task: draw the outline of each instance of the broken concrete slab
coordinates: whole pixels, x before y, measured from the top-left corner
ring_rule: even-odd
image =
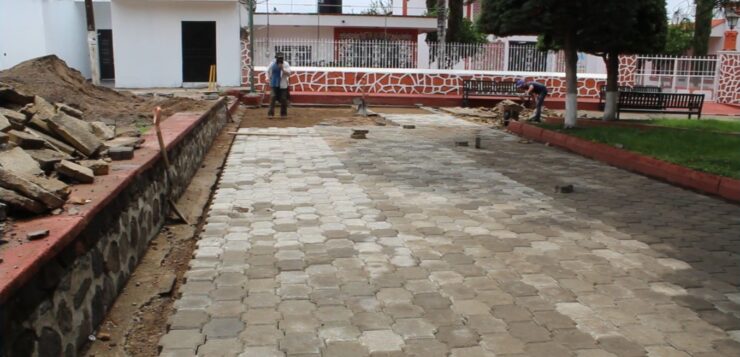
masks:
[[[47,142],[47,147],[53,150],[62,152],[69,155],[73,155],[77,152],[75,148],[69,145],[62,141],[55,138],[50,135],[44,133],[27,127],[25,131],[37,136],[43,139]]]
[[[53,170],[54,166],[58,163],[63,160],[71,160],[72,157],[64,153],[59,152],[54,150],[46,149],[42,148],[42,149],[29,150],[25,150],[33,159],[37,161],[43,170],[48,171]]]
[[[38,214],[42,213],[46,211],[46,209],[43,204],[23,196],[19,194],[14,191],[10,190],[0,187],[0,202],[5,204],[12,209],[27,212]]]
[[[28,180],[22,176],[4,167],[0,167],[0,187],[12,190],[26,197],[42,203],[49,209],[54,209],[62,206],[65,201],[60,197],[48,191]]]
[[[93,132],[99,139],[104,140],[110,140],[115,138],[115,130],[103,122],[99,121],[91,122],[90,123]]]
[[[113,160],[128,160],[134,158],[134,148],[126,146],[119,146],[117,147],[113,147],[108,150],[108,156]]]
[[[0,156],[0,166],[11,169],[15,172],[28,175],[38,175],[43,174],[39,164],[27,153],[22,149],[18,147],[5,151]]]
[[[103,145],[107,148],[120,147],[127,147],[138,148],[144,143],[144,139],[137,137],[129,137],[125,136],[123,137],[118,137],[114,139],[106,141]]]
[[[59,164],[56,165],[56,170],[59,174],[79,182],[82,183],[94,183],[94,172],[90,169],[66,160],[62,160]]]
[[[27,118],[25,114],[12,110],[5,108],[0,107],[0,115],[2,115],[8,119],[12,125],[16,128],[19,126],[24,126],[27,120]]]
[[[88,168],[92,170],[95,176],[107,175],[109,172],[109,165],[106,161],[100,160],[82,160],[77,163],[80,165]]]
[[[94,155],[102,147],[102,142],[91,132],[89,124],[81,120],[75,118],[63,113],[59,113],[48,121],[50,129],[78,150],[83,154],[89,157]]]
[[[30,96],[18,91],[12,86],[6,83],[0,83],[0,104],[13,104],[22,106],[33,102],[33,96]]]
[[[24,149],[40,149],[44,147],[46,142],[42,139],[31,134],[15,130],[10,130],[7,134],[12,142],[13,142],[18,146]]]
[[[10,122],[4,115],[0,114],[0,132],[6,132],[12,129],[14,129],[13,128]]]
[[[36,176],[24,176],[27,180],[60,197],[65,199],[69,196],[70,192],[70,186],[63,182],[57,179],[52,177]]]
[[[54,105],[59,113],[59,111],[79,119],[83,119],[83,112],[66,104],[62,103],[55,103]]]
[[[39,96],[34,96],[34,102],[32,110],[34,116],[39,116],[43,120],[48,120],[52,118],[57,112],[55,107],[50,103],[43,98]]]

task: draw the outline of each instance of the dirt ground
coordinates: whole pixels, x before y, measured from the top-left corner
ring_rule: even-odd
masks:
[[[192,224],[168,223],[152,242],[148,250],[116,301],[96,334],[97,338],[81,355],[92,356],[158,356],[158,340],[166,332],[168,319],[173,311],[173,305],[194,250],[197,235],[202,225],[204,213],[234,137],[228,133],[236,130],[238,123],[230,123],[222,131],[207,154],[203,163],[183,195],[177,202],[178,207]],[[243,116],[243,110],[233,116],[238,118]],[[167,290],[172,287],[169,292],[159,293]]]
[[[381,117],[375,116],[364,117],[354,114],[355,110],[351,106],[341,107],[315,107],[293,106],[288,109],[288,117],[283,119],[278,116],[270,119],[267,115],[267,106],[260,108],[245,109],[245,115],[241,123],[241,127],[309,127],[317,125],[348,126],[383,125],[384,122]],[[369,109],[374,112],[387,114],[391,113],[402,114],[428,114],[429,112],[422,109],[416,108],[378,107],[370,107]]]

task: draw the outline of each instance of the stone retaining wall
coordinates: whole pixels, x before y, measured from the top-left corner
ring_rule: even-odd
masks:
[[[169,211],[166,195],[168,188],[164,181],[165,168],[162,160],[156,159],[154,163],[134,178],[115,198],[90,219],[80,233],[54,258],[48,262],[0,307],[0,356],[74,356],[102,321],[146,250],[149,242],[160,230]],[[168,148],[173,167],[170,178],[172,196],[177,197],[185,190],[215,138],[228,120],[226,100],[221,100],[196,121],[178,142]]]

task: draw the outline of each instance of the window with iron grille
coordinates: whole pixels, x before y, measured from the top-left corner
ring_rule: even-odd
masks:
[[[285,59],[291,66],[311,66],[312,52],[312,46],[308,45],[280,45],[275,47],[275,53],[283,52]]]

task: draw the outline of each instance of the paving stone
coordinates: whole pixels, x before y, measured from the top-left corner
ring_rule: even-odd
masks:
[[[226,357],[237,356],[242,350],[242,345],[236,338],[222,339],[208,338],[205,344],[201,345],[198,349],[198,356],[211,357],[211,356],[218,357]]]
[[[438,329],[436,336],[436,338],[452,348],[473,346],[478,344],[480,336],[477,333],[470,329],[462,326],[443,326]]]
[[[238,357],[283,357],[286,355],[278,349],[277,345],[273,346],[253,347],[250,346],[244,347],[243,352]]]
[[[450,357],[494,357],[495,354],[482,348],[483,347],[475,346],[476,347],[455,348],[451,350]]]
[[[361,357],[370,355],[366,347],[357,342],[341,341],[343,342],[337,342],[327,343],[326,347],[322,351],[322,356],[327,357],[335,357],[354,356]]]
[[[189,330],[187,329],[199,330],[207,322],[209,318],[208,314],[204,311],[196,310],[184,310],[176,312],[173,316],[170,317],[169,324],[169,328],[172,330]]]
[[[285,335],[273,325],[256,325],[254,326],[246,326],[239,336],[239,339],[244,342],[245,346],[270,346],[277,345],[279,340]]]
[[[198,346],[205,342],[205,336],[198,330],[171,330],[159,340],[159,345],[164,349],[186,349],[190,351],[194,354]]]
[[[238,335],[244,327],[244,324],[237,318],[215,318],[217,319],[212,319],[203,326],[203,334],[205,334],[207,338],[221,338],[234,337]]]
[[[391,330],[377,330],[373,331],[367,331],[363,332],[359,339],[360,343],[367,348],[370,353],[401,351],[404,345],[404,342],[402,338]]]
[[[434,339],[414,339],[406,341],[403,352],[406,356],[423,357],[447,357],[449,353],[449,348],[444,344]]]
[[[397,319],[392,326],[393,331],[402,336],[405,340],[417,338],[433,338],[437,330],[435,326],[427,320],[419,318],[409,318],[405,319]]]
[[[319,354],[322,346],[321,341],[312,333],[298,333],[294,334],[288,334],[280,340],[280,349],[289,355],[310,354]]]
[[[740,263],[731,258],[738,252],[737,233],[740,223],[737,206],[541,145],[515,145],[516,137],[443,114],[388,114],[390,120],[417,126],[414,131],[374,127],[371,139],[346,145],[346,129],[330,127],[304,128],[243,128],[247,132],[300,135],[296,137],[260,136],[236,137],[205,227],[172,320],[188,331],[205,327],[204,313],[216,320],[232,318],[244,323],[238,341],[244,344],[242,355],[284,355],[279,346],[297,356],[341,355],[402,356],[498,355],[505,356],[593,356],[651,355],[740,356],[740,345],[737,341]],[[480,135],[490,150],[508,155],[491,155],[452,148],[450,142]],[[562,180],[581,182],[582,190],[566,196],[551,196],[552,186]],[[166,354],[193,354],[194,347],[162,349]],[[239,213],[234,207],[250,209]]]

